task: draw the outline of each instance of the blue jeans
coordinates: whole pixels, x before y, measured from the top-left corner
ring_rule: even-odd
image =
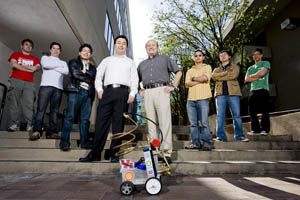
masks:
[[[47,134],[50,135],[54,133],[58,133],[57,120],[57,116],[62,97],[62,90],[59,89],[51,86],[41,86],[39,90],[37,111],[35,121],[33,129],[34,133],[36,131],[42,132],[44,115],[47,109],[49,101],[50,103],[50,112],[49,123],[49,127],[47,130]]]
[[[65,143],[71,144],[70,143],[70,132],[72,131],[72,127],[74,120],[75,117],[80,107],[80,119],[79,123],[80,133],[80,138],[81,148],[86,148],[86,147],[88,140],[88,132],[90,124],[89,118],[90,118],[92,103],[91,99],[88,94],[88,91],[84,89],[79,89],[81,90],[77,93],[69,93],[68,98],[67,112],[64,121],[61,138],[60,144]]]
[[[191,133],[192,141],[196,146],[201,147],[204,143],[210,144],[211,142],[211,137],[209,123],[208,119],[209,111],[209,101],[206,99],[207,100],[189,101],[187,103],[187,107],[188,115],[190,123],[190,129]],[[199,125],[199,120],[201,123],[201,128]],[[201,143],[202,140],[202,145]]]
[[[224,130],[225,116],[227,104],[228,104],[232,117],[234,126],[234,136],[235,140],[238,140],[244,137],[243,132],[242,125],[242,121],[240,117],[240,97],[238,96],[221,95],[216,97],[217,118],[216,121],[216,133],[220,140],[227,140],[226,135]]]

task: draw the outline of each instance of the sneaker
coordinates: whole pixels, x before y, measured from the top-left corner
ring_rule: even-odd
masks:
[[[221,138],[217,137],[218,138],[214,138],[213,141],[223,142],[227,142],[227,139],[222,140]]]
[[[247,135],[259,135],[259,133],[252,131],[248,132],[247,131]]]
[[[195,149],[199,149],[201,148],[193,143],[191,143],[191,144],[185,147],[185,149],[189,149],[190,150]]]
[[[26,131],[29,132],[33,131],[33,126],[29,125],[27,125]]]
[[[260,135],[265,136],[267,136],[269,134],[265,131],[261,131]]]
[[[11,126],[8,128],[8,131],[12,132],[19,131],[19,127],[15,124]]]
[[[244,142],[248,142],[250,140],[248,138],[242,137],[236,141],[239,141]]]
[[[203,146],[202,150],[205,151],[211,151],[211,145],[207,143],[206,142]]]
[[[67,143],[65,142],[60,144],[60,149],[63,151],[69,151],[70,149],[70,145]]]
[[[40,134],[37,130],[36,132],[30,133],[30,135],[29,139],[33,141],[39,139],[40,139]]]

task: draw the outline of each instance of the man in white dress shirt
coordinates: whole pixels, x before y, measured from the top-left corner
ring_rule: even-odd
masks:
[[[43,71],[42,78],[39,91],[38,100],[38,104],[35,121],[33,128],[33,130],[30,134],[30,140],[36,140],[40,138],[42,134],[43,122],[44,115],[50,101],[50,109],[49,126],[46,133],[46,139],[59,139],[57,123],[57,116],[59,109],[62,97],[63,85],[63,75],[68,75],[69,70],[66,62],[59,59],[59,56],[61,52],[61,45],[55,41],[50,44],[50,56],[43,56],[41,59],[41,63]]]
[[[101,160],[101,153],[104,148],[109,130],[110,126],[110,121],[112,121],[112,134],[123,132],[125,119],[122,114],[128,110],[128,104],[131,104],[134,100],[138,86],[138,79],[137,68],[133,60],[129,58],[125,55],[128,44],[128,40],[125,36],[121,35],[114,39],[115,54],[114,56],[110,56],[102,60],[97,69],[97,73],[95,83],[95,87],[97,91],[99,102],[96,120],[94,141],[92,151],[84,158],[79,159],[80,162],[89,162]],[[113,149],[114,146],[121,144],[121,139],[116,140],[112,140],[110,148],[106,153],[105,159],[111,159],[111,162],[117,162],[120,160],[114,154],[120,150],[118,149]],[[104,80],[104,86],[102,83]]]

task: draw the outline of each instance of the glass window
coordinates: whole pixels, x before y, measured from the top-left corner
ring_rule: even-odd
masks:
[[[118,4],[119,6],[119,1],[118,0],[114,0],[114,5],[116,11],[117,9]]]
[[[112,36],[110,46],[110,54],[113,55],[114,55],[114,39]]]
[[[118,24],[119,32],[121,36],[123,33],[123,27],[122,22],[121,11],[120,11],[121,9],[119,0],[114,0],[114,3],[116,15]]]
[[[123,35],[123,30],[122,19],[120,19],[119,24],[120,35]]]
[[[108,35],[109,23],[109,19],[107,13],[106,16],[105,27],[104,36],[107,44],[108,40]]]
[[[107,12],[106,15],[106,19],[105,23],[104,38],[105,38],[108,49],[111,55],[113,55],[114,51],[114,47],[113,43],[114,37],[112,30],[112,29],[111,25],[110,20]]]
[[[124,9],[124,13],[125,27],[126,33],[125,33],[128,38],[129,32],[128,27],[128,23],[127,12],[126,8]]]

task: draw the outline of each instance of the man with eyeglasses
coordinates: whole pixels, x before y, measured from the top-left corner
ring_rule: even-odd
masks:
[[[209,122],[208,118],[209,114],[209,102],[212,95],[210,85],[210,81],[212,73],[212,70],[210,65],[203,63],[205,59],[204,53],[198,49],[194,51],[193,58],[195,65],[190,68],[186,73],[185,86],[189,89],[188,93],[187,110],[190,123],[190,127],[192,142],[189,146],[185,147],[185,149],[195,149],[207,151],[211,151],[211,138]],[[201,125],[198,125],[200,121]]]
[[[87,148],[88,138],[88,133],[90,124],[90,120],[89,122],[92,107],[92,103],[94,99],[95,95],[95,91],[94,82],[96,75],[96,68],[90,61],[93,52],[92,45],[84,43],[80,46],[79,51],[79,56],[76,58],[69,61],[68,65],[69,69],[69,73],[70,79],[68,84],[64,90],[68,93],[68,97],[67,112],[64,121],[62,131],[60,145],[60,149],[67,152],[70,148],[70,135],[75,117],[80,109],[79,118],[80,140],[80,146],[83,150]]]
[[[179,85],[182,74],[181,70],[173,60],[171,60],[169,56],[165,55],[160,55],[158,52],[158,42],[152,39],[147,42],[145,46],[148,58],[141,62],[138,67],[139,78],[142,83],[143,87],[140,91],[140,95],[144,98],[146,114],[148,118],[158,123],[161,130],[163,134],[163,141],[161,145],[161,149],[169,151],[165,155],[169,162],[171,162],[170,154],[172,151],[173,146],[172,143],[172,126],[171,115],[170,92],[174,91],[177,87]],[[148,125],[148,131],[151,138],[159,138],[160,136],[155,125],[149,122]],[[174,72],[174,80],[172,86],[170,83],[170,74]]]
[[[97,74],[95,82],[95,86],[97,91],[99,102],[97,110],[95,129],[95,135],[92,149],[86,157],[78,159],[81,162],[101,161],[101,152],[103,151],[107,138],[110,126],[110,122],[112,122],[112,134],[123,133],[125,120],[123,113],[127,112],[129,104],[133,103],[138,87],[138,78],[137,69],[134,61],[125,55],[128,45],[128,39],[123,34],[114,38],[115,56],[110,56],[102,60],[97,69]],[[115,139],[111,141],[110,149],[106,150],[105,155],[105,160],[111,159],[111,162],[119,162],[119,158],[115,155],[120,149],[114,147],[121,144],[121,139]]]
[[[269,106],[269,79],[270,63],[267,61],[262,61],[263,53],[262,49],[256,48],[253,52],[253,59],[255,64],[249,67],[246,74],[245,79],[245,83],[251,83],[251,86],[249,98],[249,110],[251,122],[251,132],[248,132],[249,135],[253,135],[258,134],[266,136],[270,132]],[[262,113],[261,123],[260,125],[257,116],[258,112]]]

